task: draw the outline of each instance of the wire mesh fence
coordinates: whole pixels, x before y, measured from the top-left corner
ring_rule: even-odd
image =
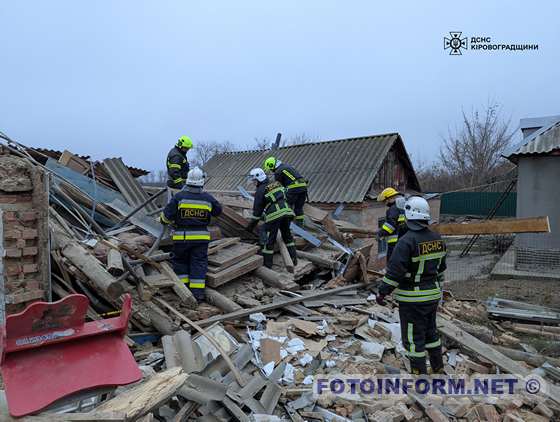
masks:
[[[557,291],[560,286],[560,250],[554,237],[545,233],[530,234],[492,235],[480,236],[472,245],[468,253],[464,253],[472,237],[448,236],[444,237],[448,249],[446,279],[451,292],[465,298],[480,299],[495,296],[517,300],[524,300],[543,305],[560,305],[560,296]]]

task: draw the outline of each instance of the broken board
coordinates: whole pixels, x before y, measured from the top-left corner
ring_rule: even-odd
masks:
[[[236,263],[241,261],[254,255],[259,251],[259,247],[255,245],[244,243],[237,243],[224,248],[209,256],[208,261],[209,266],[214,267],[218,267],[218,269],[224,269],[233,265]]]
[[[464,224],[460,223],[436,224],[430,226],[431,229],[443,235],[472,235],[522,233],[550,233],[549,219],[546,215],[545,217],[488,220],[484,221]]]
[[[263,258],[259,255],[254,255],[229,267],[222,269],[217,272],[207,272],[207,285],[210,287],[215,288],[256,269],[263,265]]]

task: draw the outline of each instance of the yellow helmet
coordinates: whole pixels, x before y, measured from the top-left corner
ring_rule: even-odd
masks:
[[[178,139],[177,143],[177,147],[181,148],[185,148],[189,149],[193,147],[193,143],[190,137],[186,136],[182,136]]]
[[[382,202],[394,196],[399,195],[398,191],[392,187],[386,187],[377,197],[377,201]]]
[[[275,157],[271,156],[267,158],[266,159],[263,164],[264,169],[268,171],[272,171],[275,170],[277,164],[277,160]]]

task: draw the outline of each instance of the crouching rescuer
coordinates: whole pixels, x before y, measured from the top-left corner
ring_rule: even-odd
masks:
[[[264,228],[266,235],[266,239],[265,244],[262,250],[264,261],[264,265],[269,268],[272,268],[273,262],[274,246],[277,238],[278,231],[280,231],[294,265],[297,265],[297,258],[294,240],[290,230],[290,224],[294,216],[292,209],[288,206],[285,189],[278,181],[270,181],[263,170],[260,168],[253,168],[249,175],[249,180],[255,183],[256,189],[251,220],[247,227],[250,232],[255,228],[261,218],[264,219]]]
[[[160,216],[161,224],[173,224],[172,236],[173,244],[173,252],[172,263],[174,270],[179,277],[189,288],[198,302],[205,300],[205,284],[208,262],[208,244],[210,240],[210,234],[207,228],[212,216],[217,216],[221,213],[222,208],[218,201],[210,194],[201,190],[204,184],[204,173],[200,168],[196,167],[188,172],[185,185],[182,190],[175,194],[165,208]]]
[[[415,196],[408,199],[405,204],[406,223],[409,229],[405,235],[398,241],[388,264],[386,274],[381,285],[376,299],[379,304],[384,305],[386,296],[392,293],[399,304],[399,311],[402,340],[411,364],[412,374],[427,374],[426,356],[427,352],[433,373],[441,373],[443,369],[443,362],[440,338],[436,326],[436,316],[439,303],[442,297],[441,285],[446,267],[446,247],[439,234],[429,229],[430,211],[427,201],[423,198]]]

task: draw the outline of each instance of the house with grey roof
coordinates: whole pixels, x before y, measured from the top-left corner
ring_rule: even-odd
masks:
[[[218,154],[208,161],[204,167],[208,176],[205,189],[209,191],[229,192],[237,190],[239,185],[247,188],[246,178],[252,168],[261,166],[266,157],[273,155],[282,161],[293,166],[309,180],[309,202],[323,209],[333,210],[343,203],[344,207],[342,217],[356,224],[372,226],[377,225],[377,217],[384,215],[385,210],[383,206],[375,201],[377,194],[387,186],[392,186],[403,192],[420,192],[421,188],[401,137],[398,133],[385,134],[302,144],[283,147],[272,150],[233,152]]]
[[[522,140],[503,156],[518,165],[517,194],[517,218],[527,217],[548,216],[551,230],[550,234],[520,234],[516,236],[515,245],[515,269],[523,271],[531,271],[556,273],[560,278],[560,116],[521,119],[520,124]]]

